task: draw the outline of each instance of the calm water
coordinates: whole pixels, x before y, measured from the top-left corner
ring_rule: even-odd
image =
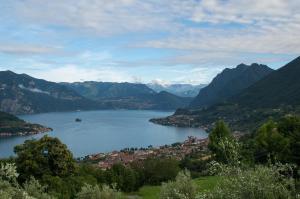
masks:
[[[74,112],[50,113],[31,115],[24,115],[19,117],[29,122],[38,123],[53,128],[53,132],[48,133],[50,136],[57,137],[64,143],[66,144],[73,153],[75,157],[81,157],[90,154],[100,152],[105,152],[122,149],[126,147],[146,147],[150,145],[157,146],[163,145],[185,140],[188,136],[207,137],[205,131],[198,129],[181,128],[161,126],[148,122],[149,119],[155,117],[163,117],[172,114],[171,112],[147,111],[112,110],[108,111],[94,111]],[[7,157],[14,155],[13,148],[15,145],[23,143],[25,139],[40,138],[43,134],[38,135],[21,137],[0,138],[0,157]],[[75,122],[75,118],[81,118],[83,122]]]

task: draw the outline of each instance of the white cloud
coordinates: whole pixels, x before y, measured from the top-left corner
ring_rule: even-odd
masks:
[[[19,55],[27,55],[46,54],[51,54],[59,52],[61,50],[57,47],[50,47],[46,46],[36,45],[28,44],[30,45],[22,44],[11,43],[9,44],[0,44],[0,53],[10,54]]]
[[[35,77],[44,79],[57,82],[65,82],[88,81],[98,81],[113,82],[117,82],[132,81],[132,80],[131,76],[130,76],[125,73],[121,71],[118,71],[112,68],[101,68],[97,69],[81,68],[75,65],[65,65],[67,66],[63,66],[56,68],[44,70],[32,71],[31,75]]]
[[[164,9],[157,7],[160,3],[156,2],[135,0],[77,0],[79,1],[67,0],[62,1],[60,0],[45,1],[33,0],[24,0],[22,1],[16,1],[12,3],[12,8],[17,16],[19,16],[19,20],[29,22],[29,23],[58,25],[76,29],[78,31],[82,32],[86,31],[100,35],[104,35],[105,36],[115,34],[120,34],[128,32],[145,31],[156,29],[158,27],[167,29],[172,23],[167,15],[163,15]]]
[[[104,81],[140,81],[146,77],[134,77],[126,72],[125,68],[122,73],[118,68],[123,67],[143,66],[139,70],[147,70],[146,66],[150,68],[156,66],[164,67],[166,73],[170,72],[172,67],[186,66],[195,69],[192,74],[188,71],[174,72],[176,81],[197,82],[207,82],[222,68],[235,65],[241,62],[261,62],[266,64],[285,61],[287,56],[296,56],[300,51],[300,0],[170,0],[76,0],[53,0],[49,1],[31,0],[6,1],[3,11],[0,7],[0,22],[14,19],[16,23],[22,24],[22,27],[37,27],[37,32],[44,32],[51,29],[49,40],[55,38],[63,48],[54,48],[49,45],[0,45],[0,52],[9,54],[30,55],[42,55],[54,54],[61,50],[73,52],[64,52],[62,60],[41,60],[41,64],[47,62],[46,67],[49,78],[39,73],[38,75],[57,81],[78,81],[78,79],[93,80],[104,78]],[[86,39],[104,38],[103,36],[116,39],[111,49],[118,49],[121,58],[115,56],[113,50],[94,51],[85,45],[79,52],[67,45],[78,39],[82,42]],[[135,58],[126,59],[126,48],[144,48],[172,50],[167,54],[158,58],[150,58],[140,59],[137,54]],[[138,35],[143,39],[129,40],[124,43],[118,41],[118,37],[131,34]],[[51,61],[55,63],[58,68],[49,70]],[[144,33],[153,33],[154,37],[144,38]],[[45,38],[48,39],[48,34],[34,34]],[[72,39],[67,42],[63,40],[72,34]],[[38,59],[34,66],[41,66]],[[22,30],[17,37],[22,37]],[[58,35],[53,36],[53,32]]]

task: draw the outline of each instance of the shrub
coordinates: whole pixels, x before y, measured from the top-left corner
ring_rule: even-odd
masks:
[[[196,186],[192,180],[191,179],[190,173],[186,170],[187,171],[183,171],[178,174],[175,181],[172,181],[167,183],[163,183],[160,196],[160,199],[194,199],[196,195]]]
[[[213,191],[203,194],[203,193],[198,195],[197,198],[202,199],[202,198],[213,199],[278,199],[284,199],[295,198],[295,182],[291,175],[286,175],[293,169],[285,169],[290,167],[276,166],[267,167],[263,166],[258,166],[253,169],[242,170],[230,169],[229,167],[227,174],[223,179],[217,186]],[[281,174],[284,173],[285,175]]]
[[[76,199],[121,199],[123,198],[121,193],[105,185],[101,188],[97,185],[94,186],[86,184],[86,185],[82,187],[81,191],[76,195]]]

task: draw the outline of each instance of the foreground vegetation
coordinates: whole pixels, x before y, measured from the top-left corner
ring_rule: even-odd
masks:
[[[15,147],[16,158],[0,161],[0,192],[1,198],[40,198],[44,199],[53,198],[65,199],[74,198],[79,199],[126,198],[130,196],[139,196],[143,198],[180,199],[194,199],[207,198],[216,199],[220,198],[243,199],[255,199],[259,198],[266,199],[299,198],[300,154],[300,118],[292,116],[287,116],[275,121],[269,120],[253,133],[242,137],[238,141],[233,135],[225,123],[221,121],[217,122],[210,134],[208,148],[205,152],[205,157],[200,153],[191,154],[180,161],[168,158],[150,159],[133,163],[126,166],[118,164],[107,170],[101,170],[94,165],[75,161],[71,153],[64,144],[57,139],[45,136],[39,140],[28,140],[23,144]]]

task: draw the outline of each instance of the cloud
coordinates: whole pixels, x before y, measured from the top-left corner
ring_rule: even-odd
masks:
[[[0,53],[15,55],[31,55],[50,54],[57,53],[61,50],[60,49],[56,47],[52,47],[36,45],[28,44],[30,45],[22,44],[11,43],[9,44],[0,44]]]
[[[299,0],[174,0],[76,0],[53,0],[49,1],[31,0],[6,1],[0,9],[0,32],[3,36],[0,42],[5,44],[0,46],[0,53],[25,57],[34,60],[31,68],[43,68],[45,74],[52,74],[46,79],[73,81],[80,79],[91,80],[101,78],[118,81],[139,81],[147,79],[144,70],[151,71],[150,77],[162,75],[158,74],[162,70],[173,75],[165,76],[169,81],[208,82],[216,73],[225,67],[234,66],[242,62],[260,62],[271,65],[284,62],[300,53],[300,5]],[[66,70],[70,70],[74,78],[66,75],[64,77],[56,74],[67,74]],[[10,63],[22,65],[18,60],[11,60]],[[40,71],[38,75],[45,77]],[[30,63],[25,60],[24,65]],[[159,68],[159,72],[152,69]]]
[[[132,77],[124,72],[122,71],[118,71],[112,68],[100,68],[96,69],[84,68],[74,65],[65,65],[67,66],[63,66],[55,68],[45,70],[41,70],[33,71],[29,73],[35,77],[44,79],[57,82],[66,82],[87,81],[98,81],[113,82],[117,82],[132,81]]]
[[[161,3],[155,3],[152,1],[124,0],[104,0],[100,1],[96,0],[77,0],[79,1],[67,0],[62,1],[60,0],[45,1],[33,0],[24,0],[22,1],[16,1],[12,3],[12,9],[20,21],[36,24],[51,25],[67,27],[82,32],[88,32],[104,36],[116,34],[120,34],[130,32],[142,31],[142,32],[156,29],[158,26],[162,29],[170,27],[172,23],[168,15],[163,15],[165,10],[158,7]]]

